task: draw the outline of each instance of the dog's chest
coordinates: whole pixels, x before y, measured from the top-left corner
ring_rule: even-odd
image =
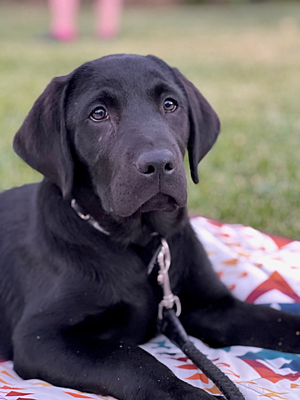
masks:
[[[87,335],[95,336],[105,339],[111,339],[119,341],[124,341],[136,343],[141,343],[145,341],[155,333],[158,305],[162,297],[162,292],[161,287],[157,284],[155,270],[150,276],[147,271],[147,265],[144,260],[133,252],[123,257],[121,264],[117,253],[113,254],[106,260],[102,260],[98,278],[88,285],[88,297],[89,295],[88,307],[84,310],[85,316],[83,320],[76,328]]]

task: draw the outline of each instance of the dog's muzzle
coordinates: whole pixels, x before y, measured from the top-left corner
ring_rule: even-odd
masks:
[[[140,210],[142,212],[159,211],[172,211],[178,208],[186,205],[187,198],[186,179],[183,163],[182,156],[176,155],[168,149],[160,149],[141,153],[131,164],[132,167],[124,168],[117,173],[113,180],[111,190],[113,202],[113,212],[118,215],[124,217],[129,216]]]

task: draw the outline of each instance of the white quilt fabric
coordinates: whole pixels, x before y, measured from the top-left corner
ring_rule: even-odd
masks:
[[[247,226],[222,224],[200,217],[192,219],[193,227],[205,247],[215,269],[221,279],[239,299],[259,304],[267,304],[273,307],[300,314],[300,242],[277,237],[272,237]],[[211,349],[199,340],[192,337],[192,342],[227,375],[233,380],[240,389],[246,400],[282,399],[287,400],[300,400],[300,355],[284,353],[257,348],[237,346],[221,349]],[[40,380],[22,380],[13,370],[12,362],[0,362],[0,399],[21,400],[30,400],[111,399],[106,397],[83,393],[71,389],[54,387]],[[215,395],[220,393],[216,386],[172,344],[161,335],[142,346],[146,350],[167,366],[180,378]]]

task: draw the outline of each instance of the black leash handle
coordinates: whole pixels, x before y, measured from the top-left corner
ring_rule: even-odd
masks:
[[[215,384],[224,395],[227,400],[245,400],[243,395],[232,381],[217,367],[201,352],[197,349],[189,339],[185,330],[176,315],[174,309],[163,309],[163,319],[159,321],[159,327],[161,332],[173,343],[182,350],[185,355]]]

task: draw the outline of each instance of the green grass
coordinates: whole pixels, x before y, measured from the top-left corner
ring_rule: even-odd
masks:
[[[217,144],[199,166],[200,184],[196,186],[189,181],[189,207],[191,214],[199,214],[229,222],[247,224],[270,233],[300,238],[300,7],[300,3],[238,5],[225,7],[195,6],[159,10],[145,9],[127,9],[124,15],[122,35],[112,42],[102,42],[93,38],[93,19],[92,10],[88,8],[83,9],[80,18],[81,36],[79,41],[73,44],[48,43],[39,36],[46,32],[48,21],[47,9],[42,6],[21,4],[15,6],[0,2],[0,190],[5,189],[28,182],[39,180],[40,176],[24,164],[12,151],[11,144],[14,135],[36,98],[53,76],[65,74],[84,62],[111,53],[122,53],[155,54],[178,68],[194,82],[218,112],[222,122],[222,132]]]

